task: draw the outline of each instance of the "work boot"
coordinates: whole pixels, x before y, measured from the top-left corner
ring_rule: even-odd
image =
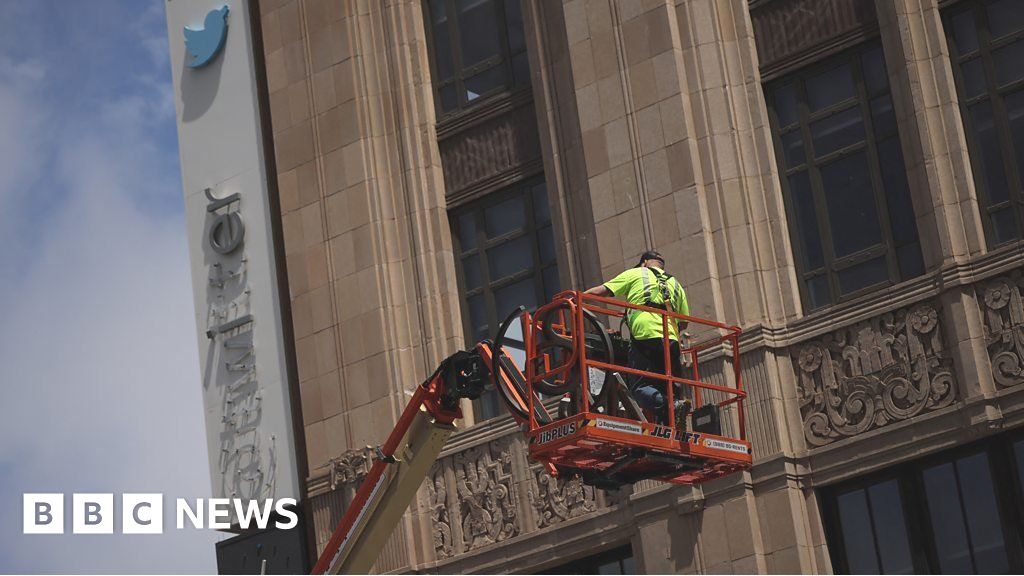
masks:
[[[681,400],[677,400],[674,404],[676,429],[685,430],[687,429],[687,424],[686,419],[692,408],[692,402],[688,399]]]

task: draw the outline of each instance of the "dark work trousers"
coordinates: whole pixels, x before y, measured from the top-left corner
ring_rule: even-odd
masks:
[[[635,375],[630,375],[629,384],[630,391],[640,407],[653,413],[656,419],[663,422],[667,422],[667,414],[666,407],[667,401],[665,381],[646,378]],[[662,338],[655,339],[631,340],[628,359],[630,368],[664,374],[664,347]],[[682,369],[680,361],[680,351],[679,342],[671,341],[669,354],[674,377],[682,377]]]

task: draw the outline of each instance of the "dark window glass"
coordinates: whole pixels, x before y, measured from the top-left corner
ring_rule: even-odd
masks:
[[[987,19],[989,23],[989,30],[993,38],[999,38],[1020,31],[1024,26],[1024,5],[1018,0],[998,0],[987,5]]]
[[[520,0],[428,0],[426,11],[430,19],[429,27],[435,86],[439,109],[442,115],[465,108],[482,98],[518,86],[529,85],[529,72]]]
[[[500,23],[497,3],[493,0],[456,0],[457,11],[460,36],[460,43],[463,67],[467,68],[486,60],[498,57],[500,53],[500,35],[495,33],[499,29]]]
[[[795,248],[798,252],[805,307],[811,311],[860,293],[865,288],[886,285],[922,274],[924,268],[886,68],[881,47],[875,44],[845,53],[821,65],[780,80],[778,86],[768,89],[773,108],[774,130]]]
[[[849,63],[809,76],[805,82],[805,87],[808,105],[811,112],[818,111],[843,101],[853,98],[855,94],[853,75]]]
[[[535,282],[533,279],[526,279],[501,288],[495,291],[495,298],[496,310],[500,318],[504,318],[507,314],[511,312],[518,306],[522,305],[529,309],[538,305]]]
[[[554,241],[553,235],[551,227],[546,227],[538,233],[540,260],[544,262],[554,261],[556,257]]]
[[[965,0],[950,7],[944,15],[951,48],[951,54],[967,135],[973,173],[990,245],[996,245],[1020,239],[1022,231],[1020,223],[1024,201],[1024,164],[1024,69],[1024,3],[1019,0]]]
[[[1006,97],[1004,104],[1012,139],[1013,146],[1015,153],[1015,160],[1019,172],[1024,165],[1024,91],[1020,91]]]
[[[506,23],[510,52],[515,53],[526,51],[525,41],[524,26],[522,16],[520,2],[516,1],[507,1],[502,3],[504,4]]]
[[[774,92],[774,108],[780,127],[784,127],[792,125],[798,120],[796,86],[795,84],[790,83],[777,88]]]
[[[439,80],[447,80],[452,77],[454,70],[448,26],[448,19],[446,6],[443,2],[433,1],[430,6],[432,33],[434,39],[434,56]]]
[[[465,214],[459,217],[458,227],[458,236],[460,243],[460,251],[464,253],[473,250],[477,247],[477,237],[476,220],[473,214]]]
[[[877,555],[865,491],[861,489],[839,496],[837,501],[844,545],[849,558],[849,574],[874,574],[879,573],[879,569]]]
[[[891,99],[887,94],[874,99],[870,102],[870,106],[874,131],[878,139],[897,133],[897,123],[894,110]],[[882,153],[879,157],[886,158]]]
[[[894,479],[881,482],[841,494],[836,499],[836,506],[848,571],[852,574],[911,574],[914,569],[898,482]]]
[[[935,535],[937,554],[941,570],[946,573],[1006,573],[1009,567],[987,453],[982,452],[927,469],[923,472],[925,491]]]
[[[998,135],[996,130],[992,107],[990,101],[984,101],[970,107],[970,111],[975,137],[980,153],[974,158],[979,165],[974,168],[981,171],[990,202],[999,203],[1008,199],[1009,191],[1002,159],[1002,153]]]
[[[539,572],[539,574],[597,574],[622,575],[637,574],[631,549],[628,545],[588,557],[577,559],[553,568]]]
[[[797,226],[800,231],[805,265],[810,269],[820,268],[824,263],[823,247],[821,243],[815,204],[807,172],[799,172],[790,177],[789,181],[797,216]]]
[[[469,327],[471,336],[476,340],[480,340],[486,338],[489,333],[489,326],[486,311],[485,299],[483,293],[467,298],[467,309],[469,313]]]
[[[550,207],[547,198],[546,184],[542,182],[532,188],[534,213],[534,216],[538,225],[542,225],[551,221]]]
[[[868,491],[879,555],[883,572],[889,574],[912,574],[914,570],[906,524],[903,513],[898,483],[895,479],[870,486]]]
[[[986,453],[981,453],[959,459],[956,463],[956,467],[969,535],[977,573],[1006,573],[1009,569],[1000,520],[1000,513],[997,505],[988,457]]]
[[[884,56],[881,47],[877,47],[865,53],[862,58],[863,66],[863,73],[865,86],[869,96],[881,91],[888,91],[888,80],[887,73],[884,62]]]
[[[963,79],[964,90],[966,98],[972,98],[984,93],[987,89],[984,67],[984,62],[982,58],[975,58],[975,59],[964,62],[961,68]]]
[[[838,282],[842,293],[851,293],[886,282],[888,278],[888,271],[885,257],[879,257],[853,265],[838,272]]]
[[[516,231],[523,230],[527,223],[525,203],[521,197],[516,196],[505,200],[495,205],[486,208],[484,212],[486,233],[488,238],[495,238]]]
[[[458,104],[456,89],[453,83],[452,85],[445,86],[439,89],[439,94],[442,108],[445,112],[454,110]]]
[[[544,285],[545,301],[549,300],[561,290],[558,270],[556,266],[550,266],[545,269],[543,273],[543,281]]]
[[[1023,482],[1019,487],[1020,496],[1024,499],[1024,439],[1013,443],[1013,449],[1016,463],[1017,473],[1017,478]]]
[[[542,182],[530,181],[508,190],[488,195],[481,199],[452,211],[450,219],[460,255],[458,259],[459,285],[463,295],[463,315],[467,345],[496,335],[500,323],[516,306],[534,307],[560,290],[554,238],[546,189]],[[478,419],[486,419],[505,414],[493,389],[488,388],[477,406]],[[512,326],[509,331],[508,353],[517,361],[523,361],[522,349],[521,338]]]
[[[521,236],[518,238],[505,242],[487,250],[487,258],[489,265],[490,276],[492,280],[500,280],[530,270],[534,262],[531,248],[532,240],[529,236]],[[502,311],[498,310],[499,317]]]
[[[966,529],[956,486],[955,472],[952,462],[926,470],[923,475],[925,489],[939,564],[943,573],[973,573]]]
[[[1024,41],[1018,41],[1009,45],[993,50],[992,54],[997,83],[1001,86],[1011,83],[1018,80],[1024,76]]]
[[[483,283],[483,278],[480,266],[480,259],[474,255],[462,260],[463,264],[463,277],[465,281],[465,287],[467,291],[471,291],[481,287]]]
[[[821,493],[827,539],[835,573],[925,574],[1020,574],[1024,568],[1022,507],[1024,468],[1024,429],[986,439],[964,447],[902,464],[889,470],[824,489]]]
[[[967,11],[954,16],[951,20],[952,38],[955,45],[960,54],[966,55],[977,50],[979,45],[973,11]]]
[[[471,102],[482,96],[486,95],[496,89],[503,87],[506,81],[505,72],[500,66],[496,66],[466,78],[464,82],[466,102]]]
[[[784,153],[787,167],[792,168],[799,166],[805,162],[805,154],[803,145],[802,134],[798,129],[779,136]]]
[[[821,167],[820,172],[829,218],[834,255],[838,258],[842,258],[878,244],[883,240],[875,200],[875,194],[871,186],[869,170],[866,155],[861,151]]]
[[[821,157],[856,143],[864,140],[864,125],[859,108],[849,108],[839,113],[811,123],[810,130],[816,156]]]
[[[828,276],[823,275],[808,279],[806,282],[808,293],[809,308],[814,309],[827,305],[831,303],[831,289],[829,283]]]
[[[1007,207],[1001,209],[995,210],[990,213],[993,235],[996,243],[1003,243],[1014,239],[1019,236],[1013,207]]]

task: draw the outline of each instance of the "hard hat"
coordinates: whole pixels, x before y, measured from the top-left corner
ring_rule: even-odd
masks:
[[[665,264],[665,259],[661,254],[655,250],[650,250],[643,253],[640,257],[640,259],[637,265],[638,267],[643,265],[646,261],[651,260],[657,260]]]

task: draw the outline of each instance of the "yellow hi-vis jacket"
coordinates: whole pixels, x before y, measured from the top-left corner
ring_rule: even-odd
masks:
[[[617,297],[624,297],[629,303],[666,309],[684,315],[690,315],[685,291],[675,278],[656,267],[639,267],[626,270],[603,285]],[[627,315],[627,324],[633,339],[640,340],[663,337],[661,315],[642,311],[630,311]],[[678,340],[676,321],[670,318],[668,323],[670,340]]]

